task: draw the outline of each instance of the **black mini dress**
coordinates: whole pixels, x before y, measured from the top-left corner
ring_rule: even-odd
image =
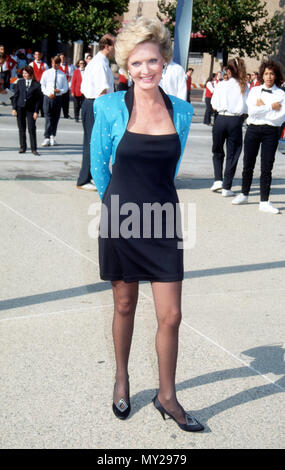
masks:
[[[118,146],[109,184],[103,196],[99,239],[99,253],[100,277],[104,280],[132,282],[143,280],[162,282],[181,281],[183,277],[183,256],[179,202],[174,183],[174,175],[181,151],[180,139],[177,133],[162,135],[150,135],[134,133],[126,130]]]

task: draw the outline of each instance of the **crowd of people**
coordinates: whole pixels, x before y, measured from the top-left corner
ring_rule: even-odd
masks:
[[[101,95],[115,91],[128,90],[133,84],[131,77],[120,68],[118,83],[114,88],[114,80],[109,61],[114,58],[114,37],[108,33],[99,41],[99,52],[94,56],[87,54],[74,65],[61,53],[51,59],[51,67],[43,60],[41,51],[21,50],[7,54],[3,45],[0,45],[0,100],[12,96],[12,115],[17,117],[20,146],[19,153],[25,153],[27,148],[26,127],[28,127],[32,154],[38,155],[36,131],[36,121],[39,115],[45,118],[45,126],[44,139],[40,146],[45,147],[56,145],[56,136],[59,119],[62,111],[64,119],[69,119],[70,95],[73,101],[75,122],[79,123],[80,111],[84,132],[82,165],[77,183],[79,189],[97,190],[90,172],[90,143],[94,120],[93,108],[94,102]],[[243,204],[247,202],[256,157],[261,143],[261,161],[262,165],[261,188],[262,197],[260,209],[275,213],[280,212],[269,201],[271,174],[281,126],[285,120],[283,95],[284,83],[280,67],[277,63],[270,61],[267,66],[274,76],[273,84],[266,89],[263,64],[258,72],[247,73],[242,59],[230,59],[228,64],[206,80],[204,95],[205,104],[204,125],[213,126],[213,154],[214,182],[210,189],[215,192],[220,191],[224,197],[235,196],[231,189],[237,165],[242,149],[242,128],[247,117],[248,128],[245,139],[245,157],[243,177],[242,194],[233,200],[233,204]],[[186,73],[180,65],[172,60],[164,64],[159,85],[166,94],[174,96],[191,103],[191,87],[193,68],[189,68]],[[276,137],[268,137],[269,144],[263,142],[264,136],[270,133]],[[261,128],[263,140],[257,135]],[[253,96],[258,98],[254,104],[251,100]],[[226,141],[226,159],[224,150]]]
[[[231,204],[238,205],[247,203],[257,156],[261,148],[260,201],[259,210],[273,214],[279,214],[279,209],[273,206],[269,199],[272,179],[272,171],[282,127],[285,121],[285,107],[284,78],[279,64],[272,60],[263,60],[258,71],[247,75],[244,60],[238,58],[229,60],[226,70],[226,75],[213,86],[211,94],[207,99],[206,106],[207,117],[213,111],[214,115],[213,134],[213,154],[214,182],[210,189],[214,192],[220,191],[223,197],[234,197]],[[245,122],[247,126],[244,141],[244,156],[242,178],[242,193],[235,197],[235,193],[231,190],[237,166],[243,145],[243,134],[242,129]],[[226,142],[226,152],[223,150]]]
[[[45,127],[44,140],[40,146],[44,147],[56,145],[56,134],[58,122],[62,111],[64,119],[70,119],[69,108],[71,95],[73,101],[75,122],[79,122],[80,111],[84,97],[80,89],[83,74],[86,66],[92,58],[92,54],[87,54],[85,59],[81,59],[74,65],[66,57],[64,53],[59,54],[51,59],[51,68],[43,59],[41,51],[35,51],[20,49],[9,54],[5,50],[4,45],[0,45],[0,101],[4,104],[12,103],[12,115],[16,117],[19,130],[19,136],[20,146],[19,153],[25,153],[27,148],[26,133],[27,126],[30,138],[31,150],[34,155],[39,155],[37,150],[36,123],[38,116],[45,117]]]

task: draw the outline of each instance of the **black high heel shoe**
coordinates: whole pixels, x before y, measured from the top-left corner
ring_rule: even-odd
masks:
[[[131,410],[131,407],[130,402],[128,405],[124,398],[122,398],[116,403],[113,402],[112,408],[114,413],[116,417],[122,420],[126,419],[128,416]]]
[[[177,421],[174,416],[167,412],[161,404],[158,399],[158,395],[156,395],[153,399],[152,401],[155,407],[161,414],[164,420],[165,420],[165,414],[175,421],[180,428],[185,431],[192,432],[197,432],[202,431],[204,430],[204,426],[195,419],[192,415],[188,414],[185,411],[185,416],[186,424],[182,424]]]

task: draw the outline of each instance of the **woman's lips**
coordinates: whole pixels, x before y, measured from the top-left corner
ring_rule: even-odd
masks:
[[[153,78],[155,77],[151,76],[145,76],[140,78],[142,79],[140,80],[148,82],[150,81],[153,81]]]

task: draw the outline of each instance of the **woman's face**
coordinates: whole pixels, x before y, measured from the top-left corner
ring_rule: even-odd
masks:
[[[148,90],[157,87],[161,79],[164,62],[165,62],[159,50],[158,45],[152,42],[146,42],[137,45],[132,51],[128,59],[128,69],[134,83],[137,87],[143,90]]]
[[[276,76],[273,70],[266,67],[263,75],[263,79],[264,83],[267,88],[271,88],[274,84],[275,82]]]
[[[22,75],[25,80],[29,80],[31,77],[29,73],[25,70],[23,70]]]
[[[228,79],[232,78],[232,74],[230,70],[231,69],[227,69],[226,71],[227,77]]]

